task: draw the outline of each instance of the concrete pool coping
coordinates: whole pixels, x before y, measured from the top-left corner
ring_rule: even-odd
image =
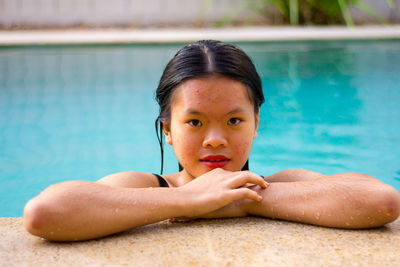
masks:
[[[87,265],[94,266],[258,266],[400,266],[400,219],[381,228],[365,230],[348,230],[334,229],[276,220],[253,217],[230,219],[202,220],[183,223],[162,222],[142,227],[101,239],[83,242],[53,243],[31,235],[24,230],[21,218],[0,218],[0,266],[62,266],[66,265],[77,266]]]
[[[351,28],[341,26],[323,27],[245,27],[193,29],[99,29],[82,30],[76,29],[41,30],[25,31],[0,31],[0,46],[31,45],[49,45],[72,44],[117,44],[140,43],[165,43],[188,42],[204,39],[216,39],[229,42],[234,41],[286,41],[309,40],[336,40],[341,39],[345,40],[362,39],[400,39],[400,25],[393,25],[391,26],[359,26]]]
[[[0,218],[0,266],[62,266],[66,265],[77,266],[87,265],[94,266],[304,266],[400,266],[400,219],[382,228],[367,230],[348,230],[332,229],[288,222],[253,217],[221,220],[206,220],[183,223],[173,223],[163,222],[139,228],[106,238],[91,241],[74,243],[52,243],[30,235],[23,228],[21,218]],[[191,41],[188,36],[182,34],[179,40],[176,36],[163,41],[160,35],[168,33],[163,30],[147,33],[152,39],[143,34],[142,39],[130,32],[130,36],[121,36],[126,32],[122,31],[114,36],[111,30],[103,35],[101,31],[95,33],[86,31],[45,31],[41,38],[40,32],[6,32],[18,37],[4,42],[4,32],[0,32],[0,45],[81,44],[136,43],[162,43]],[[276,36],[263,36],[256,40],[249,37],[240,39],[238,31],[236,37],[221,34],[197,36],[192,35],[196,40],[211,38],[229,41],[267,41],[267,37],[272,41],[289,40],[369,39],[400,38],[400,30],[398,26],[396,31],[390,32],[383,31],[362,35],[343,29],[346,34],[334,36],[329,34],[317,34],[318,30],[307,36],[303,35],[303,39],[287,34],[287,39],[278,38],[280,33],[275,27]],[[120,41],[117,36],[125,37]],[[133,37],[142,40],[137,42]]]

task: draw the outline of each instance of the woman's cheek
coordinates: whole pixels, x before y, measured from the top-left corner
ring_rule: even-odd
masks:
[[[195,142],[189,138],[178,138],[175,143],[174,147],[179,154],[180,155],[176,155],[181,158],[181,163],[186,162],[196,156],[195,151],[199,150],[197,149],[199,148],[196,149],[194,145]]]
[[[244,142],[237,146],[236,152],[237,150],[237,154],[242,155],[246,155],[250,152],[251,146],[251,142],[247,141]]]

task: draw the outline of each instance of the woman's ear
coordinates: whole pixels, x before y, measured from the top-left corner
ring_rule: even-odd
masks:
[[[257,130],[258,130],[259,123],[260,109],[258,109],[258,111],[256,115],[255,116],[255,129],[253,139],[255,139],[256,138],[258,134]]]
[[[168,123],[162,123],[162,129],[165,136],[165,138],[166,142],[170,145],[172,145],[172,139],[170,129],[170,124]]]

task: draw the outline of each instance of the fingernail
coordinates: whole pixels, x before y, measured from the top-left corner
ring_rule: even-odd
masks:
[[[258,197],[258,201],[262,201],[263,197],[259,195]]]

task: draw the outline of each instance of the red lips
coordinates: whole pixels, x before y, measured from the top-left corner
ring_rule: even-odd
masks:
[[[209,155],[200,159],[201,163],[202,163],[208,167],[213,169],[216,168],[222,168],[229,162],[229,158],[223,155]]]

